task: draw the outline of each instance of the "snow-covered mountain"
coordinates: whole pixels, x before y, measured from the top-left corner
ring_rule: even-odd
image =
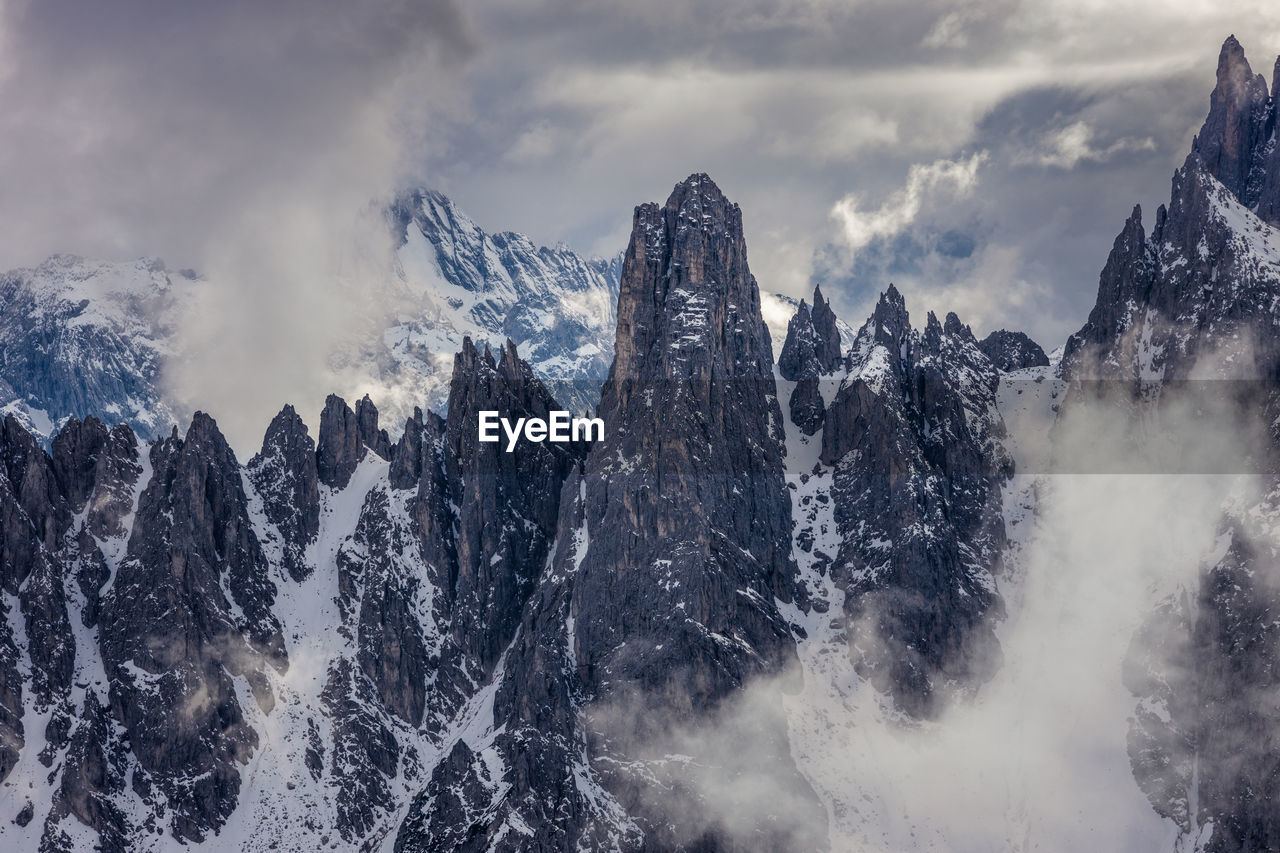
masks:
[[[29,428],[46,438],[68,417],[94,415],[110,423],[124,422],[148,439],[166,430],[177,419],[161,380],[164,362],[171,354],[178,314],[201,283],[193,271],[171,272],[158,259],[143,259],[130,263],[97,262],[60,254],[31,269],[13,270],[0,276],[0,410],[16,414]]]
[[[1251,474],[1252,496],[1221,507],[1216,539],[1197,576],[1173,590],[1151,610],[1126,662],[1125,678],[1137,701],[1128,739],[1133,773],[1156,812],[1176,824],[1185,849],[1216,851],[1271,850],[1280,845],[1280,707],[1277,703],[1280,605],[1276,555],[1280,550],[1280,464],[1280,215],[1280,60],[1271,84],[1253,71],[1234,35],[1222,46],[1209,113],[1184,164],[1174,175],[1169,205],[1158,208],[1150,234],[1143,228],[1141,210],[1136,207],[1117,239],[1101,275],[1098,298],[1085,326],[1068,340],[1062,370],[1073,386],[1067,406],[1116,405],[1135,413],[1128,427],[1133,442],[1167,441],[1157,425],[1185,422],[1188,410],[1212,425],[1212,412],[1227,412],[1236,423],[1235,460],[1194,462],[1221,440],[1221,432],[1192,428],[1172,438],[1178,451],[1162,458],[1178,467],[1157,469],[1157,473]]]
[[[390,403],[411,399],[404,416],[416,405],[443,411],[453,359],[465,336],[498,349],[511,339],[566,406],[581,412],[593,407],[610,364],[620,260],[585,259],[562,245],[553,249],[536,246],[524,236],[507,232],[487,234],[438,192],[417,191],[404,194],[387,214],[397,242],[392,281],[385,282],[386,303],[396,310],[382,320],[378,339],[358,342],[352,351],[337,353],[356,373],[365,372],[371,386],[394,389]],[[190,307],[197,288],[218,286],[188,270],[172,273],[157,258],[118,264],[57,255],[35,268],[10,271],[0,278],[0,410],[14,413],[46,440],[66,418],[95,416],[108,423],[126,422],[144,439],[160,437],[186,418],[166,381],[165,364],[184,355],[176,337],[182,310]]]
[[[453,355],[461,349],[464,336],[498,350],[509,338],[561,402],[577,412],[593,408],[611,363],[620,259],[587,259],[560,245],[553,248],[537,247],[525,236],[510,232],[486,233],[443,195],[429,190],[402,194],[393,207],[392,216],[397,237],[397,268],[417,311],[396,317],[384,332],[382,341],[406,376],[414,376],[428,407],[443,406]]]
[[[15,416],[0,426],[0,842],[19,850],[707,851],[1040,850],[1264,851],[1277,848],[1278,765],[1276,468],[1266,468],[1261,500],[1208,508],[1218,531],[1166,497],[1168,478],[1143,478],[1132,502],[1114,478],[1059,479],[1019,468],[1090,402],[1089,392],[1121,390],[1122,439],[1174,415],[1183,377],[1240,377],[1276,378],[1275,171],[1276,105],[1232,38],[1224,48],[1209,117],[1150,238],[1132,217],[1101,274],[1098,304],[1059,362],[1016,331],[979,341],[955,313],[913,327],[902,294],[890,285],[858,328],[843,325],[820,293],[790,310],[760,291],[749,266],[741,212],[704,173],[680,181],[664,204],[640,204],[618,272],[508,235],[486,236],[434,194],[408,194],[398,206],[400,267],[423,312],[391,323],[387,348],[446,400],[384,429],[372,400],[328,399],[313,433],[292,406],[282,408],[250,461],[238,460],[208,413],[147,446],[129,427],[73,418],[43,447]],[[478,410],[541,417],[558,401],[515,344],[483,346],[466,334],[498,328],[565,370],[595,371],[599,347],[610,353],[599,405],[606,435],[594,444],[521,443],[511,454],[477,439]],[[1208,530],[1208,558],[1190,580],[1170,576],[1187,528]],[[1263,412],[1267,456],[1278,446],[1271,384],[1239,383],[1245,410]],[[604,287],[617,296],[610,339],[564,348],[594,331],[590,306]],[[1043,497],[1066,494],[1068,511],[1036,518]],[[461,335],[446,376],[434,352]],[[1091,451],[1112,436],[1085,433]]]
[[[715,708],[758,679],[820,684],[825,670],[802,670],[814,647],[846,648],[855,626],[890,653],[842,660],[906,713],[929,714],[939,696],[981,683],[970,647],[988,643],[1000,544],[992,501],[1007,473],[992,402],[997,371],[955,317],[913,333],[896,291],[849,341],[820,294],[815,295],[816,328],[789,322],[785,362],[836,381],[823,437],[804,434],[781,408],[770,334],[747,262],[740,212],[704,174],[678,184],[665,206],[642,205],[623,266],[615,361],[600,404],[607,436],[595,445],[524,444],[513,454],[476,442],[477,410],[543,415],[556,402],[512,344],[496,353],[465,338],[450,372],[446,418],[415,412],[393,445],[367,397],[353,409],[334,396],[321,414],[316,442],[291,406],[270,424],[260,453],[242,465],[207,414],[197,414],[187,430],[144,446],[127,427],[71,419],[53,438],[48,454],[14,417],[3,425],[4,622],[0,624],[0,807],[15,820],[0,831],[21,848],[147,850],[201,843],[247,849],[543,850],[683,847],[694,833],[706,849],[733,849],[761,836],[776,850],[826,847],[828,811],[846,795],[808,779],[792,757],[789,729],[816,721],[770,697],[752,748],[731,756],[704,738]],[[790,794],[755,801],[750,821],[724,822],[711,779],[738,771],[764,775]],[[884,467],[854,447],[859,408],[892,463]],[[870,603],[893,605],[896,619],[863,625]],[[926,589],[972,607],[920,608]],[[940,616],[954,621],[953,639],[925,626]],[[672,822],[677,802],[703,816]],[[801,737],[796,756],[818,748]]]

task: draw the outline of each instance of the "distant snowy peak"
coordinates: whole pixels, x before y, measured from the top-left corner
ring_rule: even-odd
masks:
[[[172,408],[158,385],[164,358],[170,353],[170,337],[178,314],[200,284],[195,274],[188,270],[172,274],[159,259],[145,258],[130,262],[92,261],[69,255],[54,255],[36,268],[14,270],[0,275],[0,390],[6,395],[0,404],[46,437],[67,417],[94,415],[107,422],[129,422],[145,437],[155,437],[174,420]]]
[[[401,372],[417,381],[429,407],[438,408],[445,398],[453,356],[467,336],[498,350],[509,338],[561,403],[578,410],[593,407],[612,360],[620,259],[588,259],[561,245],[554,248],[540,247],[523,235],[508,232],[486,233],[442,193],[419,189],[399,196],[391,212],[396,233],[398,267],[407,291],[418,304],[416,314],[401,316],[384,332],[384,340]]]
[[[395,276],[372,301],[399,305],[375,337],[334,355],[334,361],[360,370],[394,426],[402,425],[415,407],[442,410],[454,359],[466,335],[497,350],[511,339],[560,403],[577,411],[593,408],[611,363],[620,259],[588,259],[563,246],[545,248],[514,232],[487,234],[441,193],[421,190],[403,194],[389,211],[396,243]],[[0,274],[0,414],[11,413],[46,441],[68,417],[96,416],[107,423],[127,423],[146,440],[167,435],[180,409],[161,385],[165,359],[179,356],[178,318],[202,284],[193,271],[172,272],[154,257],[116,264],[57,254],[37,267]]]

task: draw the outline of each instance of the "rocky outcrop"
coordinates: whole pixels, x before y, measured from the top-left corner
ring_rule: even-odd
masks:
[[[355,414],[360,441],[382,459],[389,460],[391,453],[389,437],[385,430],[380,429],[378,425],[378,411],[367,393],[357,404]]]
[[[978,347],[1002,372],[1010,372],[1033,367],[1049,367],[1050,360],[1041,347],[1024,333],[1000,329],[993,332],[978,343]]]
[[[428,435],[421,408],[415,407],[413,414],[406,422],[401,437],[391,452],[391,465],[389,473],[389,483],[393,488],[404,489],[416,487],[422,474],[425,455],[429,459],[430,449],[423,447]],[[437,416],[433,416],[442,430],[442,420]]]
[[[775,602],[795,599],[794,570],[789,551],[789,505],[782,479],[781,416],[772,379],[771,344],[759,312],[758,290],[747,265],[739,211],[704,174],[678,184],[666,204],[638,207],[622,276],[616,356],[599,410],[607,432],[561,491],[556,544],[505,655],[493,705],[497,733],[491,742],[455,749],[439,767],[397,840],[397,850],[432,850],[433,832],[461,824],[473,827],[454,849],[674,848],[733,849],[747,837],[769,848],[776,816],[761,814],[749,829],[663,816],[675,803],[657,793],[670,784],[697,810],[698,794],[661,763],[646,760],[670,725],[707,723],[718,705],[756,676],[783,674],[794,659],[794,639]],[[785,730],[762,733],[757,747],[786,765]],[[495,785],[491,773],[499,765],[510,788]],[[477,762],[478,750],[497,757]]]
[[[366,447],[357,417],[344,400],[336,395],[328,395],[321,415],[317,451],[317,470],[319,482],[332,488],[341,489],[346,486],[366,451]]]
[[[239,770],[259,744],[257,733],[248,725],[232,679],[245,676],[259,705],[269,710],[274,700],[263,668],[285,669],[287,662],[281,628],[271,609],[276,592],[261,547],[249,519],[239,465],[211,417],[197,412],[185,437],[175,434],[150,448],[153,477],[141,495],[127,553],[101,606],[101,641],[113,715],[123,723],[135,756],[172,811],[171,826],[175,837],[198,841],[224,821],[234,808],[241,781]]]
[[[71,510],[64,495],[59,491],[53,463],[31,435],[9,414],[0,429],[0,527],[0,588],[18,602],[27,653],[42,665],[31,670],[28,688],[39,711],[56,707],[47,736],[57,748],[63,742],[70,718],[65,705],[70,690],[74,664],[74,645],[58,553],[71,522]],[[23,715],[22,696],[25,691],[16,674],[0,659],[0,704],[0,723],[8,729],[5,743],[0,752],[0,764],[9,763],[12,746],[22,741],[22,729],[17,720]],[[0,640],[0,657],[16,661],[17,638],[7,630]]]
[[[1191,404],[1194,411],[1204,399],[1227,403],[1242,420],[1258,415],[1258,435],[1270,435],[1269,447],[1253,459],[1254,471],[1274,477],[1280,455],[1275,423],[1280,404],[1273,383],[1280,374],[1279,318],[1273,308],[1280,295],[1280,162],[1277,150],[1275,92],[1252,70],[1233,36],[1223,45],[1207,117],[1183,166],[1174,174],[1169,205],[1159,207],[1149,234],[1136,207],[1124,226],[1101,274],[1097,300],[1085,326],[1068,340],[1063,362],[1064,376],[1075,381],[1067,406],[1084,407],[1100,397],[1140,409],[1131,421],[1134,440],[1145,442],[1163,406]],[[1254,506],[1230,508],[1224,515],[1218,550],[1191,589],[1162,603],[1135,638],[1124,676],[1138,702],[1129,732],[1129,755],[1135,778],[1158,813],[1177,823],[1186,843],[1207,851],[1269,850],[1280,839],[1274,734],[1279,724],[1272,701],[1259,698],[1275,690],[1276,617],[1280,604],[1268,576],[1274,568],[1274,545],[1257,520],[1274,516],[1274,493]],[[1203,438],[1193,433],[1190,441],[1197,450]]]
[[[846,377],[827,411],[822,440],[822,463],[833,467],[834,516],[842,539],[832,572],[846,588],[845,611],[856,666],[910,714],[928,717],[937,713],[953,693],[970,691],[993,673],[999,658],[992,628],[1003,607],[996,588],[1005,540],[999,487],[1012,472],[1012,463],[1000,444],[1005,429],[994,404],[999,372],[969,331],[952,313],[941,324],[931,312],[923,333],[913,332],[902,296],[891,285],[852,344]]]
[[[46,819],[45,841],[41,849],[71,849],[73,845],[68,835],[60,826],[68,816],[82,824],[97,831],[100,848],[105,853],[125,853],[131,848],[130,821],[118,803],[126,790],[129,766],[126,750],[114,733],[115,721],[93,691],[86,695],[81,717],[71,737],[59,786],[54,794],[51,810]]]
[[[1135,207],[1113,247],[1100,278],[1098,297],[1085,326],[1068,340],[1063,358],[1064,376],[1148,384],[1211,376],[1253,379],[1280,376],[1280,349],[1274,344],[1278,319],[1270,309],[1272,295],[1280,291],[1280,209],[1280,168],[1275,137],[1275,105],[1261,76],[1253,76],[1234,36],[1223,47],[1210,112],[1184,164],[1173,176],[1170,205],[1158,208],[1151,234],[1143,228],[1141,208]]]
[[[793,652],[789,630],[768,601],[792,601],[794,568],[789,555],[789,504],[782,481],[782,420],[773,383],[771,341],[760,317],[758,289],[748,267],[740,213],[706,175],[694,175],[676,187],[666,204],[637,207],[622,277],[616,356],[599,410],[609,432],[592,450],[586,472],[586,525],[604,537],[584,555],[575,585],[575,643],[580,673],[589,696],[608,682],[611,691],[633,686],[676,707],[708,707],[756,672],[781,670]],[[680,602],[692,610],[685,619],[654,625],[649,613],[671,612]],[[741,638],[741,653],[726,652],[714,634]],[[733,590],[731,597],[688,601],[691,589],[713,597],[716,590]],[[612,567],[620,563],[637,568],[620,578]],[[672,654],[682,655],[680,668],[671,668]]]
[[[785,379],[795,381],[809,374],[829,373],[839,366],[841,359],[841,342],[836,317],[829,304],[824,299],[819,288],[815,288],[814,307],[811,312],[803,299],[789,323],[786,339],[778,359],[779,374]]]
[[[478,442],[478,413],[483,410],[497,411],[511,420],[521,417],[545,417],[558,406],[527,365],[518,358],[514,344],[508,341],[496,363],[488,349],[480,354],[468,339],[456,360],[445,435],[446,467],[451,499],[458,508],[457,556],[458,566],[451,633],[454,644],[486,679],[513,635],[526,601],[541,571],[555,533],[560,487],[582,449],[563,444],[523,442],[516,452],[507,452],[502,444]]]
[[[436,715],[446,717],[491,677],[501,655],[510,644],[555,540],[561,486],[571,467],[585,453],[582,445],[523,441],[510,453],[502,442],[482,443],[478,440],[479,411],[496,411],[512,421],[522,417],[545,417],[558,405],[509,341],[496,360],[488,347],[481,353],[468,338],[455,360],[448,415],[431,464],[424,460],[415,510],[422,526],[427,563],[441,567],[451,613],[434,700]],[[442,515],[441,507],[453,507],[453,515]]]
[[[841,365],[841,341],[836,317],[829,304],[823,299],[820,288],[815,288],[814,308],[811,312],[803,299],[789,323],[787,334],[778,362],[779,373],[783,378],[797,383],[789,399],[790,418],[808,435],[814,435],[822,425],[825,407],[820,388],[820,377],[836,370]]]
[[[272,421],[266,432],[261,451],[250,460],[246,474],[263,501],[263,513],[280,534],[281,559],[286,570],[295,581],[302,581],[311,570],[305,559],[306,548],[315,541],[319,530],[320,503],[318,453],[305,425],[291,405],[286,405]]]
[[[1278,121],[1280,107],[1274,95],[1280,83],[1280,61],[1277,62],[1270,93],[1263,74],[1254,74],[1237,39],[1232,35],[1224,42],[1219,56],[1216,85],[1210,97],[1210,108],[1203,127],[1193,143],[1192,156],[1245,207],[1253,211],[1260,219],[1274,226],[1280,226],[1280,150],[1277,146]]]

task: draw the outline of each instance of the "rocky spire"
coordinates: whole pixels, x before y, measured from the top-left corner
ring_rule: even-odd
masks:
[[[406,852],[459,844],[455,828],[471,820],[470,838],[495,845],[516,820],[529,829],[519,844],[531,848],[641,849],[641,825],[645,826],[644,849],[676,849],[681,817],[666,815],[645,790],[660,775],[660,785],[680,786],[679,774],[628,752],[637,727],[706,722],[703,715],[757,674],[782,674],[795,655],[791,632],[776,603],[794,598],[789,499],[782,474],[781,415],[774,387],[769,337],[760,315],[758,288],[747,266],[740,212],[704,174],[678,184],[665,205],[639,205],[622,271],[617,353],[599,410],[607,433],[565,483],[559,501],[556,545],[509,650],[494,705],[497,755],[513,770],[510,786],[496,795],[470,745],[457,747],[436,771],[396,842]],[[752,747],[752,755],[768,754],[771,768],[791,766],[785,731],[769,730]],[[617,730],[584,736],[580,722],[592,719],[591,708],[630,710]],[[742,829],[759,849],[780,848],[770,814]],[[708,849],[731,849],[713,830],[699,842]],[[813,801],[812,823],[819,838],[825,829],[822,809]],[[607,788],[587,796],[597,774],[608,774]],[[612,798],[633,812],[621,820]]]
[[[840,363],[842,352],[840,333],[837,326],[837,318],[829,303],[824,299],[819,286],[815,286],[812,318],[815,334],[815,355],[823,373],[833,372]]]
[[[803,299],[788,325],[788,332],[778,362],[779,373],[785,379],[798,382],[789,399],[790,418],[807,434],[813,435],[821,426],[824,414],[823,399],[819,388],[820,376],[834,372],[841,363],[841,342],[835,314],[823,297],[819,288],[815,288],[814,307],[811,311]]]
[[[708,577],[723,572],[738,578],[738,587],[756,588],[766,600],[791,598],[791,562],[788,554],[789,506],[782,480],[780,412],[772,377],[769,336],[760,314],[758,286],[748,267],[740,211],[705,174],[695,174],[676,186],[665,204],[637,206],[622,275],[616,361],[603,391],[600,411],[609,432],[592,450],[587,469],[588,524],[595,530],[613,530],[583,561],[575,599],[585,611],[576,622],[580,659],[587,673],[613,672],[613,683],[634,679],[654,685],[674,676],[664,661],[681,646],[664,646],[648,613],[675,607],[681,593],[662,594],[665,578],[684,578],[679,590],[702,588]],[[715,653],[723,662],[707,673],[686,675],[706,701],[723,694],[753,669],[779,666],[792,650],[772,608],[746,607],[740,597],[710,607],[708,631],[723,620],[750,641],[757,654],[738,660]],[[640,636],[653,639],[668,652],[627,656],[626,663],[610,661],[619,644]],[[713,538],[728,534],[752,559],[713,557],[708,551]],[[760,498],[750,511],[732,485],[741,478],[740,492]],[[620,564],[639,566],[620,583],[613,567]],[[620,517],[612,505],[625,494],[631,508]],[[608,605],[621,594],[643,606]],[[640,585],[649,588],[642,598],[630,598]],[[618,466],[619,459],[637,459],[636,466]],[[588,690],[597,690],[596,677],[589,676]],[[682,500],[679,483],[692,490]]]
[[[478,411],[492,410],[513,421],[522,417],[545,417],[558,406],[508,339],[496,363],[488,347],[481,355],[468,337],[455,359],[444,438],[449,498],[458,509],[456,545],[457,568],[451,636],[453,644],[479,672],[487,675],[510,640],[555,534],[560,486],[584,448],[564,444],[520,442],[512,453],[500,444],[478,442]],[[511,519],[511,524],[497,523],[499,519]]]
[[[787,333],[778,361],[779,372],[782,378],[795,382],[808,373],[816,370],[815,341],[816,335],[810,310],[803,298],[789,322]]]
[[[345,488],[365,452],[358,420],[355,414],[341,397],[330,394],[326,399],[326,403],[321,415],[319,435],[317,446],[317,467],[319,483],[335,488]]]
[[[622,272],[617,358],[601,396],[606,438],[593,446],[582,477],[574,526],[587,534],[562,529],[556,570],[574,579],[567,605],[573,628],[569,638],[583,695],[595,703],[626,702],[634,714],[613,733],[614,758],[625,763],[628,741],[673,715],[693,723],[757,674],[782,674],[795,655],[794,641],[776,603],[795,599],[795,566],[790,554],[790,498],[783,479],[781,415],[772,374],[769,334],[761,318],[757,284],[749,269],[740,211],[705,174],[695,174],[675,187],[665,205],[639,205]],[[643,800],[645,769],[632,776],[623,772],[612,783],[625,802]],[[666,827],[660,814],[651,816],[654,843],[661,848]],[[769,848],[768,816],[760,814],[760,845]],[[785,745],[785,734],[774,732],[775,744]]]
[[[1130,305],[1141,304],[1151,298],[1155,270],[1142,223],[1142,208],[1136,204],[1114,243],[1100,276],[1098,297],[1084,327],[1068,339],[1063,356],[1064,369],[1070,375],[1094,379],[1117,378],[1116,373],[1130,367],[1128,360],[1110,357],[1109,347],[1121,344],[1134,318]]]
[[[316,448],[304,424],[292,405],[286,405],[271,422],[265,434],[261,451],[251,459],[247,467],[248,476],[262,498],[266,516],[278,528],[283,539],[282,558],[286,569],[294,580],[303,580],[311,570],[305,560],[305,549],[318,535],[320,506],[318,464]]]
[[[1198,158],[1207,172],[1216,178],[1247,207],[1255,210],[1263,220],[1275,224],[1280,223],[1280,151],[1276,150],[1277,113],[1280,108],[1274,97],[1269,97],[1267,83],[1263,75],[1253,72],[1237,39],[1232,35],[1223,43],[1218,62],[1216,85],[1211,95],[1209,112],[1193,146],[1192,158]]]
[[[909,341],[911,328],[904,298],[891,282],[881,295],[867,325],[873,341],[886,347],[895,358],[901,357],[903,345]]]
[[[271,609],[277,592],[249,516],[239,463],[211,417],[197,411],[185,436],[168,438],[151,446],[153,476],[140,498],[127,555],[102,603],[100,644],[104,666],[112,682],[112,713],[123,723],[137,759],[173,809],[172,828],[175,837],[199,841],[209,829],[220,825],[235,807],[240,785],[239,767],[258,745],[257,735],[247,722],[233,679],[244,675],[261,708],[269,711],[275,701],[262,667],[268,664],[282,671],[287,665],[282,629]]]
[[[951,313],[942,322],[930,311],[923,333],[913,332],[901,293],[890,286],[859,333],[849,357],[849,373],[825,413],[821,461],[833,468],[831,496],[841,540],[832,576],[845,587],[845,612],[852,638],[851,651],[855,665],[909,714],[928,717],[939,712],[952,692],[968,692],[990,675],[995,641],[987,615],[1001,606],[993,578],[999,574],[1004,535],[999,485],[1011,472],[1011,462],[995,442],[1005,430],[994,405],[999,381],[995,366],[979,349],[969,328]]]
[[[835,314],[823,297],[819,287],[815,289],[812,311],[803,299],[788,325],[788,333],[778,360],[779,371],[783,378],[794,381],[808,374],[830,373],[838,367],[841,357],[841,342]]]
[[[423,457],[424,423],[422,409],[415,406],[411,417],[407,419],[400,439],[392,450],[389,483],[393,488],[404,489],[417,487],[422,471]]]
[[[378,411],[367,393],[357,404],[355,412],[360,438],[363,444],[384,460],[389,460],[391,455],[389,437],[385,430],[379,429],[378,422],[379,418]]]

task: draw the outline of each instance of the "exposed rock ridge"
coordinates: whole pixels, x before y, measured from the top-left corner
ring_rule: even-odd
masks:
[[[1004,537],[1000,487],[1012,472],[1012,462],[1003,448],[1004,425],[995,407],[999,370],[980,349],[970,330],[952,313],[941,324],[931,312],[923,333],[913,332],[902,294],[890,285],[848,352],[847,373],[824,416],[821,460],[834,469],[832,492],[841,544],[831,572],[846,589],[845,607],[856,665],[905,710],[916,716],[934,716],[954,692],[969,692],[994,672],[999,650],[992,631],[1003,606],[995,585],[1001,572]]]
[[[840,335],[835,314],[822,296],[820,288],[815,288],[814,308],[811,313],[803,299],[788,325],[787,335],[778,362],[779,375],[784,379],[796,382],[788,402],[791,419],[808,435],[812,435],[821,427],[825,410],[825,405],[820,388],[820,377],[836,371],[843,362]]]
[[[693,726],[756,675],[781,674],[794,659],[794,640],[775,603],[794,598],[794,568],[789,553],[789,508],[782,473],[781,416],[772,377],[771,343],[760,316],[758,290],[747,266],[740,212],[705,175],[694,175],[676,187],[665,205],[639,205],[623,267],[615,361],[599,407],[607,433],[563,487],[555,545],[504,660],[493,706],[498,733],[492,742],[459,747],[440,765],[397,841],[397,849],[677,849],[733,850],[741,827],[692,827],[667,819],[652,784],[685,786],[659,764],[645,762],[646,744],[678,720]],[[785,728],[762,734],[757,749],[787,767]],[[494,788],[490,763],[477,758],[494,753],[511,788]],[[769,847],[771,818],[763,814],[748,836]],[[452,827],[472,825],[467,841]],[[825,824],[817,808],[813,826]]]
[[[1280,165],[1275,88],[1252,71],[1235,37],[1223,44],[1207,117],[1183,166],[1174,174],[1169,205],[1159,207],[1149,234],[1136,207],[1115,242],[1100,278],[1097,300],[1085,326],[1068,340],[1062,367],[1065,377],[1076,381],[1067,405],[1081,407],[1099,398],[1133,408],[1132,438],[1139,442],[1164,405],[1226,401],[1241,417],[1256,415],[1270,440],[1253,470],[1269,473],[1271,494],[1256,505],[1225,510],[1215,557],[1207,562],[1195,586],[1161,604],[1135,638],[1124,677],[1138,702],[1128,738],[1133,775],[1157,812],[1179,825],[1183,843],[1211,852],[1274,848],[1280,836],[1280,809],[1276,808],[1275,713],[1257,694],[1275,689],[1275,626],[1280,607],[1273,584],[1261,580],[1272,570],[1274,546],[1260,522],[1276,517],[1275,475],[1280,454],[1276,424],[1280,401],[1273,387],[1280,371]]]
[[[1049,366],[1050,360],[1042,348],[1023,332],[1000,329],[991,333],[978,344],[979,349],[1003,372],[1011,372],[1028,368]]]

